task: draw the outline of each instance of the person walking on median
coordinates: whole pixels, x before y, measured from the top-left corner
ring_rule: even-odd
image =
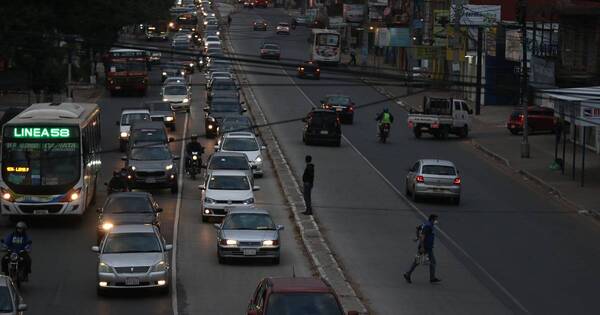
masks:
[[[351,59],[349,63],[350,65],[354,65],[355,66],[357,62],[356,59],[356,53],[354,48],[351,48],[350,53],[350,55]]]
[[[435,236],[435,227],[438,223],[438,216],[435,214],[431,214],[426,222],[425,222],[420,226],[418,236],[418,255],[426,255],[429,259],[429,265],[430,283],[439,283],[441,280],[435,277],[436,260],[433,251]],[[409,269],[403,276],[408,283],[412,283],[411,276],[412,273],[418,265],[420,260],[416,256]]]
[[[314,177],[314,165],[312,162],[312,158],[310,155],[306,155],[305,160],[306,164],[302,179],[303,181],[303,193],[304,199],[306,206],[306,211],[302,214],[308,215],[312,215],[312,210],[311,191],[313,187]]]

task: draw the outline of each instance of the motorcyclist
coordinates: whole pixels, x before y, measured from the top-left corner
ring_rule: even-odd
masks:
[[[113,176],[110,181],[108,185],[109,189],[112,191],[129,191],[128,183],[129,185],[128,179],[129,173],[127,169],[123,168],[119,171],[115,171],[113,172]]]
[[[28,280],[28,276],[31,272],[31,259],[28,253],[31,251],[32,240],[29,237],[26,232],[27,226],[25,222],[21,221],[16,224],[15,231],[12,232],[5,236],[2,242],[9,253],[3,257],[2,262],[2,272],[6,275],[8,275],[8,263],[11,252],[17,253],[23,258],[25,274],[24,282]]]
[[[197,152],[200,159],[204,152],[204,148],[198,141],[198,137],[195,133],[190,136],[190,142],[186,144],[186,167],[187,169],[190,165],[191,161],[193,152]]]
[[[291,27],[292,29],[296,29],[297,25],[297,21],[296,18],[292,18],[291,23]]]
[[[378,132],[381,133],[383,125],[387,124],[391,126],[392,122],[393,124],[394,118],[393,116],[390,112],[389,114],[389,110],[386,106],[386,108],[384,108],[382,112],[377,115],[376,120],[377,121],[379,122],[378,127]]]

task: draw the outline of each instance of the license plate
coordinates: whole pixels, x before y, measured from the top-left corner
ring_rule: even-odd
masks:
[[[329,133],[327,130],[323,130],[319,132],[321,133],[319,134],[326,135]]]
[[[140,282],[138,278],[127,278],[125,282],[126,285],[131,286],[139,285]]]
[[[120,90],[122,88],[119,86],[115,86],[116,91],[117,90]]]
[[[256,254],[256,249],[244,249],[243,252],[244,256],[255,256]]]
[[[421,129],[422,131],[426,131],[430,129],[427,127],[422,127]]]
[[[152,178],[148,178],[144,181],[147,183],[156,183],[156,179]]]
[[[43,215],[48,214],[48,210],[42,209],[38,209],[40,210],[34,210],[34,214],[37,215]]]
[[[340,112],[343,110],[340,108],[336,108],[336,112]]]

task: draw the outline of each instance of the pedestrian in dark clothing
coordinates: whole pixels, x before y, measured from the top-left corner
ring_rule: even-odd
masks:
[[[352,48],[350,52],[350,55],[351,59],[349,64],[352,65],[356,65],[356,54],[353,48]]]
[[[232,21],[231,15],[228,15],[227,18],[228,26],[230,26]]]
[[[431,214],[426,222],[421,225],[420,231],[418,239],[418,251],[419,255],[426,255],[429,259],[429,263],[430,283],[437,283],[441,281],[440,279],[436,278],[435,274],[436,262],[435,257],[433,251],[435,236],[435,226],[438,222],[437,220],[438,216],[435,214]],[[411,274],[419,264],[419,260],[416,256],[410,267],[409,271],[408,271],[402,275],[408,283],[412,283],[411,278]]]
[[[314,179],[314,165],[312,162],[312,158],[309,154],[305,158],[306,164],[302,179],[303,181],[303,194],[306,206],[306,211],[302,214],[308,215],[312,215],[311,192],[313,187]]]

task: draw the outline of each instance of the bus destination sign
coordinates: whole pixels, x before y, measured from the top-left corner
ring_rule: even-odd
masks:
[[[44,139],[55,139],[68,138],[72,137],[71,132],[71,128],[59,127],[13,127],[12,137],[17,138]]]

